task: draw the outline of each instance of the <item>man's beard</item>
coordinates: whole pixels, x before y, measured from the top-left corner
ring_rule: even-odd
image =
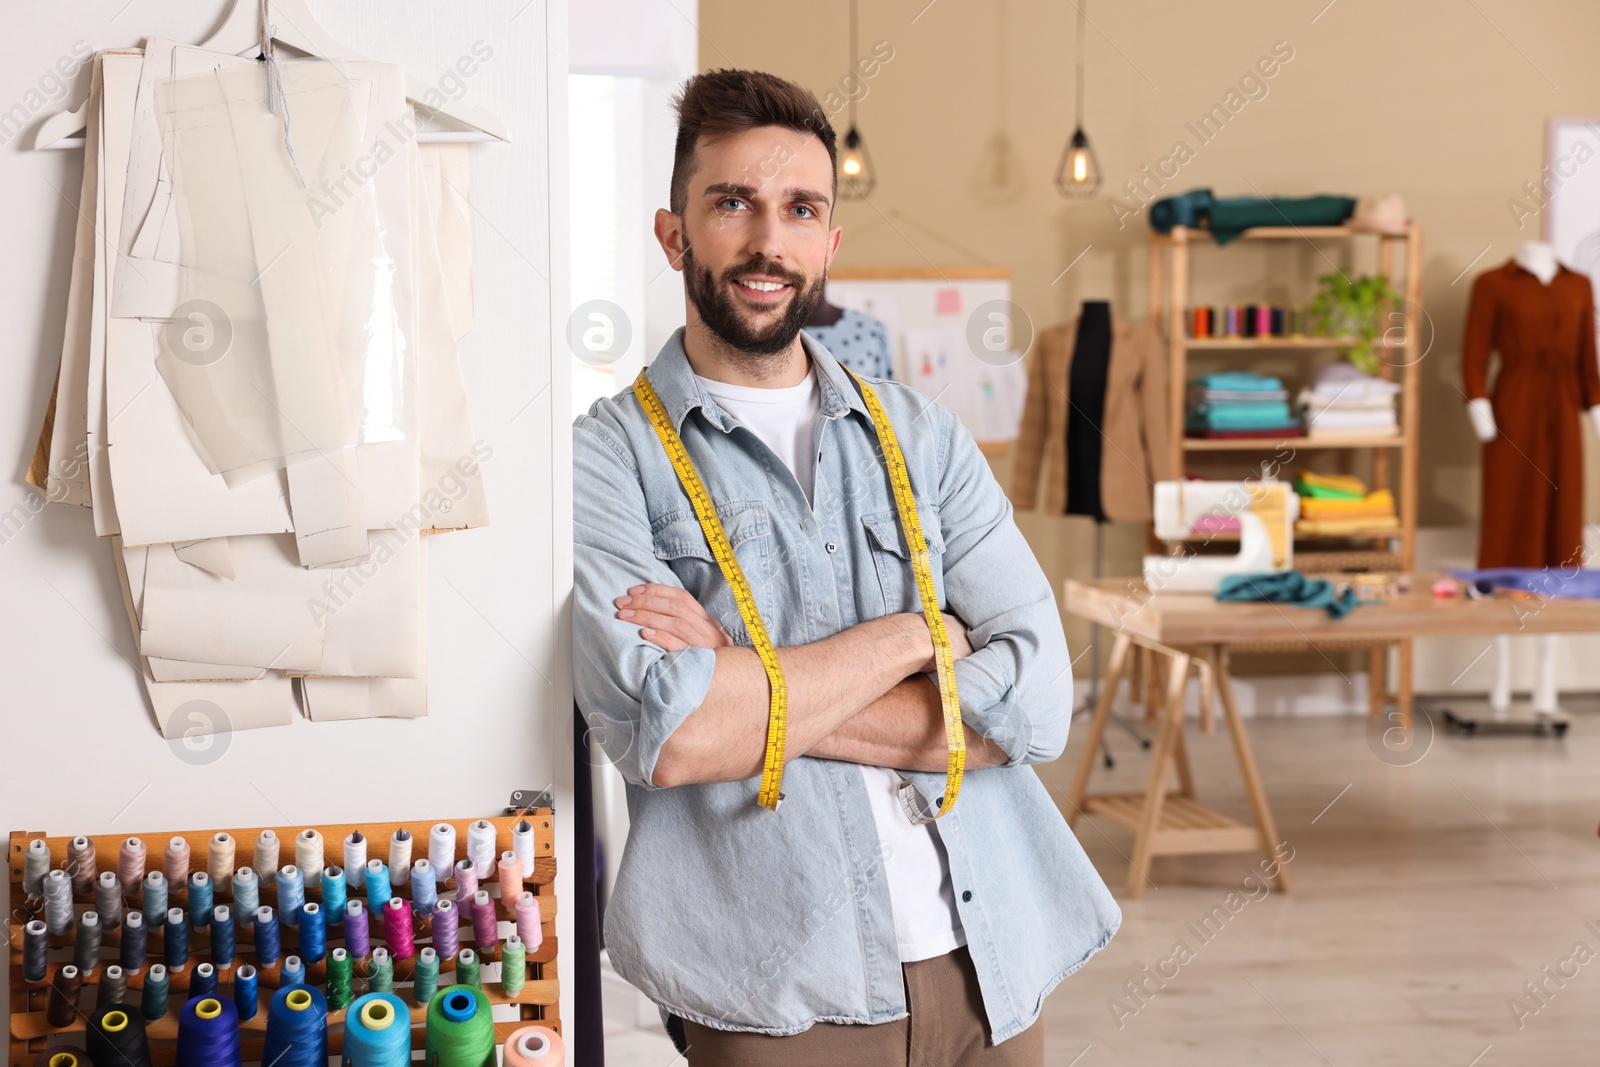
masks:
[[[709,269],[698,264],[687,249],[684,254],[686,291],[700,317],[715,337],[733,352],[755,355],[774,355],[789,347],[822,298],[826,277],[822,274],[807,288],[805,278],[760,256],[723,271],[720,285]],[[732,291],[735,278],[747,274],[760,274],[779,279],[792,288],[793,294],[787,309],[779,319],[760,331],[751,328],[742,315]]]

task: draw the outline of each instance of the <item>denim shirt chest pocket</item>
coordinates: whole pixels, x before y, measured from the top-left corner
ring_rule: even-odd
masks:
[[[892,509],[862,515],[861,519],[881,592],[883,614],[922,611],[911,557],[897,511]],[[929,560],[939,605],[945,604],[943,561],[944,544],[937,511],[919,506],[918,513],[929,552]]]
[[[696,514],[691,507],[665,513],[652,520],[653,553],[669,566],[687,591],[692,594],[735,640],[749,639],[730,586],[724,578]],[[763,618],[772,612],[770,570],[773,554],[773,532],[767,506],[762,500],[735,500],[716,504],[718,516]]]

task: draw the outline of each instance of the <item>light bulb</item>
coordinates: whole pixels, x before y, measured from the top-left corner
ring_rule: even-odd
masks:
[[[1092,196],[1100,186],[1101,176],[1098,161],[1081,127],[1074,132],[1065,149],[1056,176],[1056,183],[1061,194],[1068,197],[1083,197]]]
[[[875,174],[867,148],[856,128],[852,125],[844,137],[843,150],[839,157],[839,170],[843,179],[840,183],[840,199],[858,200],[866,198],[871,192],[875,184]]]

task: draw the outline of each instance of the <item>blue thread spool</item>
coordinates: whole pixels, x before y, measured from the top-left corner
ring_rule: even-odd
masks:
[[[296,985],[303,985],[307,982],[304,964],[297,955],[287,955],[284,959],[280,972],[280,988],[285,988]]]
[[[130,910],[124,919],[119,954],[120,963],[126,973],[135,974],[144,967],[147,948],[147,927],[142,913]]]
[[[431,916],[433,906],[437,898],[437,881],[430,863],[427,859],[418,859],[412,868],[411,883],[413,891],[412,908],[414,914],[423,917]]]
[[[382,860],[371,859],[367,865],[365,878],[369,907],[381,914],[381,909],[393,895],[387,866]]]
[[[302,906],[299,921],[300,940],[299,955],[308,963],[320,962],[326,955],[326,931],[323,911],[316,902],[308,902]]]
[[[191,997],[210,997],[215,995],[218,983],[216,969],[214,965],[208,962],[198,964],[190,982],[189,993]]]
[[[411,1057],[409,1012],[403,1001],[392,993],[372,992],[355,1000],[346,1015],[344,1054],[349,1060],[349,1067],[408,1067]]]
[[[168,886],[163,873],[159,871],[151,871],[145,874],[142,904],[142,912],[147,930],[158,930],[164,925],[167,908]]]
[[[237,1012],[232,1002],[212,996],[190,998],[180,1010],[176,1057],[177,1067],[241,1067],[241,1056]]]
[[[282,1067],[326,1067],[328,1055],[327,1040],[327,1012],[325,998],[320,991],[305,985],[278,989],[269,1006],[262,1063]]]
[[[259,1004],[258,990],[259,986],[259,976],[255,967],[244,963],[233,971],[235,1004],[238,1018],[241,1022],[253,1019],[258,1012]]]
[[[305,901],[304,877],[298,867],[291,864],[283,867],[277,872],[276,879],[278,894],[278,905],[281,923],[286,926],[296,925],[300,908]]]
[[[201,871],[197,871],[190,874],[188,898],[190,925],[197,929],[206,928],[209,924],[213,907],[213,888],[209,875]]]
[[[280,935],[278,923],[272,908],[268,905],[258,908],[255,917],[255,941],[257,962],[261,965],[269,966],[277,962],[280,956]]]
[[[347,884],[342,869],[337,866],[324,867],[322,875],[323,899],[322,906],[325,912],[326,925],[338,926],[343,923],[347,897]]]
[[[182,909],[173,907],[168,910],[166,923],[163,928],[164,936],[164,957],[169,971],[182,971],[188,962],[188,930],[186,917]]]
[[[220,967],[225,967],[234,961],[236,954],[235,940],[236,936],[235,926],[231,910],[227,905],[218,905],[213,909],[211,926],[212,930],[211,953],[213,963]]]

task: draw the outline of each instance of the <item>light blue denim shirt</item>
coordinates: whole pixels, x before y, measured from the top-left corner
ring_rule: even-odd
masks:
[[[663,742],[703,701],[713,677],[714,651],[697,647],[666,653],[617,616],[613,599],[641,582],[680,585],[690,591],[738,644],[752,644],[690,503],[631,388],[594,404],[574,425],[575,573],[573,664],[576,698],[601,747],[625,778],[631,828],[605,916],[605,938],[614,968],[664,1010],[711,1027],[787,1036],[821,1022],[877,1024],[909,1014],[878,839],[862,774],[850,763],[801,755],[787,763],[779,812],[757,806],[759,780],[661,787],[651,780]],[[906,385],[870,378],[905,452],[943,609],[965,622],[975,651],[955,664],[963,719],[1009,754],[1005,766],[967,770],[956,806],[934,824],[943,842],[993,1041],[1002,1042],[1033,1023],[1048,993],[1110,940],[1121,912],[1031,766],[1062,755],[1072,707],[1072,679],[1064,632],[1048,580],[1014,522],[1011,506],[970,434],[952,413]],[[806,337],[821,389],[813,508],[782,460],[697,386],[678,331],[646,371],[716,505],[775,645],[808,644],[887,613],[920,611],[910,560],[869,414],[849,375],[821,345]],[[931,805],[943,794],[944,773],[906,772]]]

